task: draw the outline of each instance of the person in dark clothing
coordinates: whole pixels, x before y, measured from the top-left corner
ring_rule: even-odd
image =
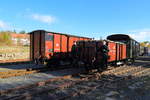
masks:
[[[37,66],[39,63],[39,52],[36,52],[35,55],[36,59],[35,57],[34,62]]]
[[[102,47],[101,48],[102,55],[102,59],[101,63],[102,69],[107,69],[108,65],[107,66],[108,62],[108,54],[109,50],[107,44],[107,42],[105,40],[104,43]]]
[[[70,57],[71,55],[70,59],[73,67],[74,65],[75,67],[76,57],[76,42],[74,40],[74,42],[71,49],[71,54]]]
[[[76,57],[76,43],[75,40],[72,46],[71,53],[72,57]]]

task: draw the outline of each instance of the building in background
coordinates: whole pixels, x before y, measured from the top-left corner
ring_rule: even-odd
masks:
[[[25,47],[25,45],[29,46],[30,44],[30,36],[27,34],[16,34],[12,33],[11,36],[11,38],[13,42],[13,44],[18,45],[24,45]]]

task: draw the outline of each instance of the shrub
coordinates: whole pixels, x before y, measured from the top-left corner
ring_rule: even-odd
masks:
[[[12,42],[10,33],[6,32],[0,32],[0,45],[12,45]]]

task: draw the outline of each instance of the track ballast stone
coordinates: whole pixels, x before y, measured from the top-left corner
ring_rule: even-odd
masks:
[[[140,65],[138,61],[138,66],[135,66],[136,64],[132,66],[128,66],[125,68],[121,68],[119,67],[115,69],[116,68],[101,73],[97,73],[92,75],[88,75],[86,76],[90,78],[82,77],[74,77],[70,79],[55,81],[52,83],[45,84],[41,83],[43,85],[30,89],[28,88],[24,90],[19,90],[15,92],[8,94],[1,95],[2,100],[6,98],[13,100],[13,96],[15,100],[20,99],[24,100],[28,99],[29,100],[50,100],[48,99],[55,100],[149,100],[150,96],[150,85],[149,87],[150,82],[149,63],[141,62],[141,64]],[[30,92],[35,90],[35,94]],[[24,96],[20,95],[24,94]],[[120,69],[125,69],[123,70]]]

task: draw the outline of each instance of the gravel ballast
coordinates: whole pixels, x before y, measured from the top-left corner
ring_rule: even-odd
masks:
[[[56,71],[50,71],[37,73],[25,75],[23,76],[9,77],[11,78],[0,79],[0,90],[4,90],[14,88],[19,86],[23,86],[37,83],[38,82],[45,81],[52,78],[60,77],[62,76],[75,74],[80,72],[84,69],[81,70],[73,68],[69,68],[71,69],[67,69]]]

